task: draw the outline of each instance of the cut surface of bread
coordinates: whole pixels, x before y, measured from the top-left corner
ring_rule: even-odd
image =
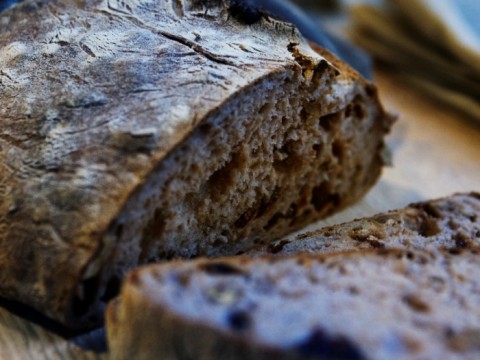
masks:
[[[312,49],[293,26],[263,15],[253,23],[242,22],[242,17],[230,11],[229,1],[159,0],[120,1],[26,0],[0,14],[0,196],[0,296],[26,303],[70,326],[84,326],[102,319],[102,303],[115,294],[124,272],[141,263],[180,257],[233,254],[282,236],[314,220],[338,210],[359,199],[377,179],[382,167],[383,138],[393,122],[379,104],[375,87],[326,52]]]
[[[433,251],[389,249],[385,250],[366,250],[324,255],[312,254],[260,257],[239,257],[177,262],[152,266],[132,271],[122,289],[121,296],[110,304],[107,313],[107,333],[112,359],[224,359],[454,359],[472,359],[480,357],[480,256],[479,250]]]
[[[358,219],[345,223],[322,228],[317,230],[303,233],[254,248],[245,254],[251,255],[269,253],[276,254],[283,254],[303,252],[322,253],[331,253],[345,251],[367,249],[399,248],[406,249],[434,249],[473,248],[480,247],[480,193],[472,192],[455,194],[445,197],[411,204],[405,208],[377,214],[371,217]]]

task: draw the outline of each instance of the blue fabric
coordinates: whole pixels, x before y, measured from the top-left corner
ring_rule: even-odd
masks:
[[[363,51],[351,44],[330,34],[322,28],[320,24],[300,8],[296,5],[289,1],[283,0],[243,0],[252,3],[278,16],[284,20],[295,24],[302,34],[308,39],[322,46],[340,58],[358,71],[368,79],[372,79],[373,73],[373,64],[370,56]]]
[[[472,30],[480,37],[480,0],[455,0],[455,4],[457,7],[459,12]]]
[[[0,0],[0,12],[16,3],[20,1],[21,0]]]

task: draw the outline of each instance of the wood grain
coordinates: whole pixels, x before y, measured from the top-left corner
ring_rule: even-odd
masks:
[[[311,226],[317,227],[349,220],[357,217],[370,215],[380,211],[404,206],[410,202],[449,195],[454,192],[475,190],[480,191],[480,128],[441,104],[429,101],[420,94],[398,83],[392,75],[383,70],[377,70],[377,79],[383,101],[386,107],[399,113],[399,120],[388,140],[393,153],[394,166],[385,170],[381,180],[360,203],[335,216]],[[60,337],[49,332],[0,308],[0,359],[107,359],[107,354],[96,354],[84,351]]]

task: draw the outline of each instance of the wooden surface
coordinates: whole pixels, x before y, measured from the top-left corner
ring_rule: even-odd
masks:
[[[401,207],[411,202],[429,198],[445,196],[454,192],[480,190],[480,126],[466,120],[459,114],[452,111],[440,104],[432,102],[422,95],[400,84],[387,72],[377,71],[377,82],[384,105],[390,110],[399,114],[399,119],[388,141],[393,153],[394,166],[385,170],[380,181],[360,203],[329,219],[313,225],[313,227],[345,221],[358,217],[370,215],[380,211]],[[81,350],[76,346],[34,324],[28,322],[12,314],[0,307],[0,359],[108,359],[106,354],[99,355]]]

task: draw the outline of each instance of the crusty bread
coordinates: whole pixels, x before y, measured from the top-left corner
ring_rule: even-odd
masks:
[[[342,208],[360,198],[378,178],[382,167],[383,138],[393,122],[380,106],[375,87],[327,53],[313,51],[293,26],[259,13],[255,20],[246,22],[244,16],[231,10],[226,0],[85,0],[27,0],[0,14],[0,105],[0,296],[26,303],[71,326],[84,326],[102,319],[102,302],[115,295],[124,272],[138,264],[177,257],[232,254],[269,241]]]
[[[118,360],[135,358],[140,360],[155,359],[173,360],[188,359],[266,359],[472,359],[480,357],[480,252],[474,248],[449,252],[441,250],[432,251],[388,249],[384,250],[364,250],[333,254],[306,254],[284,256],[242,257],[176,262],[137,269],[128,276],[120,297],[110,304],[107,310],[107,333],[111,358]]]
[[[387,248],[422,249],[434,249],[473,248],[480,247],[480,194],[475,192],[469,193],[459,193],[443,198],[416,203],[400,209],[378,214],[371,217],[358,219],[350,222],[322,228],[311,232],[305,232],[273,242],[268,245],[258,246],[245,253],[250,255],[270,253],[277,254],[283,254],[301,252],[326,253],[364,249]]]

